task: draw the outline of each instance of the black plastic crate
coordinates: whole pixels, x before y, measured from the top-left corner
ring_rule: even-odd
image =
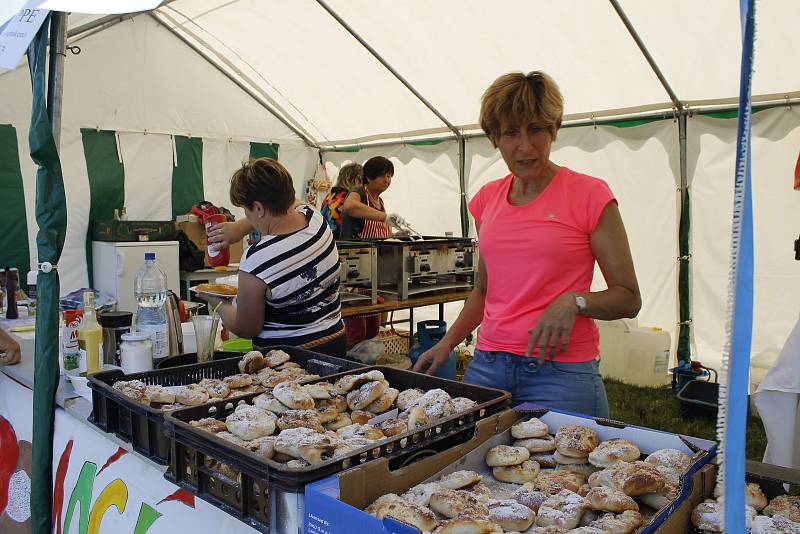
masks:
[[[302,494],[307,484],[376,458],[385,457],[395,467],[422,457],[426,451],[440,451],[472,439],[477,421],[506,409],[510,403],[510,393],[502,390],[473,385],[383,366],[373,366],[358,371],[380,370],[393,387],[400,390],[417,387],[423,390],[442,389],[454,397],[467,397],[478,403],[472,410],[438,420],[424,427],[388,438],[352,452],[349,456],[329,460],[317,465],[291,469],[282,463],[264,459],[213,434],[189,425],[190,421],[210,417],[222,420],[232,413],[239,402],[219,401],[198,407],[182,408],[166,415],[166,431],[172,439],[172,462],[164,478],[192,491],[196,495],[249,525],[267,532],[275,519],[270,514],[276,507],[269,497],[274,491]],[[206,459],[214,460],[238,472],[236,480],[207,467]],[[308,382],[333,380],[351,373],[347,372]],[[239,399],[248,403],[259,394],[249,394]]]
[[[237,353],[232,357],[202,363],[171,367],[126,375],[120,370],[106,371],[90,375],[88,384],[92,390],[93,408],[89,421],[107,433],[113,433],[121,439],[132,444],[134,450],[162,465],[168,465],[171,445],[164,431],[164,410],[143,405],[113,389],[113,384],[122,380],[139,380],[148,385],[177,386],[196,383],[205,378],[220,378],[239,373],[238,364],[243,354]],[[290,361],[298,363],[311,373],[323,376],[364,368],[362,363],[324,355],[295,347],[279,346],[268,350],[282,350],[290,354]]]
[[[683,386],[676,396],[681,404],[681,413],[686,416],[694,416],[699,415],[716,416],[718,409],[719,383],[700,380],[691,380]]]

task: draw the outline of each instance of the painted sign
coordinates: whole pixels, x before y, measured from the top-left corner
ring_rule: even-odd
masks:
[[[59,408],[56,413],[53,460],[53,530],[55,534],[95,534],[107,532],[117,534],[174,534],[178,532],[223,532],[227,534],[254,533],[253,529],[164,479],[164,468],[130,452],[125,444],[67,413]],[[30,492],[32,409],[32,392],[0,372],[0,531],[4,534],[30,534]]]
[[[15,68],[50,11],[38,7],[42,0],[30,0],[0,28],[0,67],[7,69]]]

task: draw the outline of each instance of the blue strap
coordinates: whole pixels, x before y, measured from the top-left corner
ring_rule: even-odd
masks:
[[[740,0],[740,10],[743,40],[741,63],[734,206],[733,234],[734,282],[733,316],[727,399],[727,429],[724,446],[725,502],[725,530],[731,534],[746,533],[744,509],[746,431],[748,400],[748,379],[752,334],[753,306],[753,274],[754,256],[751,184],[751,90],[754,30],[754,0]]]

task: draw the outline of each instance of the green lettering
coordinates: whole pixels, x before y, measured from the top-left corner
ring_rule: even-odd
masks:
[[[157,519],[163,515],[157,511],[146,503],[142,503],[136,525],[134,530],[134,534],[145,534]]]
[[[73,490],[71,494],[63,525],[63,532],[67,533],[70,532],[71,521],[76,504],[80,503],[78,534],[87,534],[88,528],[90,507],[91,503],[93,486],[97,470],[96,464],[89,462],[85,462],[82,468]]]

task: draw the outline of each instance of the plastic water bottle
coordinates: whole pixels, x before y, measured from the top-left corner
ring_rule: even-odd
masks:
[[[167,318],[164,307],[167,296],[167,277],[155,262],[155,253],[147,252],[145,256],[145,262],[136,275],[134,286],[134,295],[138,304],[134,325],[137,331],[150,333],[153,346],[153,360],[156,362],[169,356],[169,343]]]

